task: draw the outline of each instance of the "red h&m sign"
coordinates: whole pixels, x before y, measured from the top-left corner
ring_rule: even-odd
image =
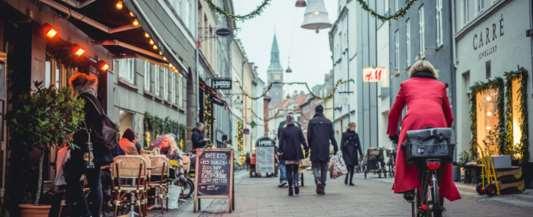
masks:
[[[376,67],[378,68],[365,68],[363,72],[363,81],[366,82],[379,82],[384,80],[382,79],[386,79],[387,75],[387,69],[380,67]]]

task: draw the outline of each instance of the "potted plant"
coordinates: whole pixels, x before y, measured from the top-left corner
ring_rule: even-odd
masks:
[[[48,216],[50,205],[42,205],[43,187],[43,174],[45,170],[45,157],[49,155],[51,149],[56,145],[69,143],[73,134],[78,128],[84,120],[84,101],[74,96],[69,88],[43,87],[42,82],[35,82],[36,89],[30,93],[23,94],[17,97],[15,109],[8,113],[8,124],[11,143],[24,152],[30,154],[32,159],[29,163],[25,164],[27,168],[20,168],[31,173],[37,173],[35,179],[31,179],[34,183],[23,184],[23,188],[22,202],[19,206],[21,216]],[[17,156],[12,156],[13,161],[20,158]]]

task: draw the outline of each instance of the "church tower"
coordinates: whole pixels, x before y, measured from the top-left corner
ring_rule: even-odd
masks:
[[[278,43],[276,35],[274,35],[272,44],[270,60],[270,64],[267,71],[268,77],[268,84],[274,83],[271,88],[269,94],[271,98],[271,104],[275,105],[282,101],[283,97],[283,84],[279,83],[279,84],[274,82],[283,82],[283,69],[280,62],[280,57]]]

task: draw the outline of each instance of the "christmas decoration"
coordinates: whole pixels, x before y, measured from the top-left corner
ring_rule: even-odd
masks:
[[[206,137],[209,137],[213,135],[212,133],[214,117],[213,116],[213,106],[211,98],[208,94],[204,94],[203,97],[203,103],[204,107],[203,114],[203,122],[205,126],[205,133]]]
[[[478,145],[486,141],[478,141],[477,136],[477,132],[478,128],[477,123],[477,110],[478,112],[476,96],[478,92],[486,91],[492,89],[497,90],[496,105],[497,109],[496,113],[497,113],[499,119],[497,128],[492,130],[491,134],[498,134],[498,142],[497,140],[499,150],[502,150],[506,143],[506,131],[503,112],[504,110],[504,83],[502,78],[496,78],[496,79],[485,82],[484,83],[480,82],[477,83],[471,87],[471,107],[470,111],[471,123],[471,130],[472,136],[471,145],[473,156],[479,156],[478,149]]]
[[[505,153],[511,155],[514,161],[520,164],[528,160],[528,144],[527,101],[527,70],[523,68],[520,68],[516,71],[514,71],[505,73],[506,83],[506,94],[507,98],[506,107],[506,128],[507,132]],[[518,141],[514,140],[518,137]]]
[[[407,0],[405,5],[396,11],[394,14],[390,15],[384,15],[380,14],[370,7],[367,1],[368,0],[357,0],[361,7],[368,12],[373,16],[383,21],[387,21],[392,19],[397,20],[405,15],[410,8],[414,5],[414,3],[418,1],[419,0]]]
[[[214,4],[212,0],[205,0],[205,1],[209,6],[210,8],[214,10],[218,13],[227,17],[233,20],[238,20],[242,21],[252,19],[260,15],[268,5],[270,5],[271,0],[263,0],[261,4],[260,4],[252,11],[246,14],[242,15],[237,15],[224,9],[219,7],[215,4]]]

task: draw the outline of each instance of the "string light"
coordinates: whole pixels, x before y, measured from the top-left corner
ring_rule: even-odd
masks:
[[[152,47],[153,50],[157,50],[158,48],[158,46],[154,44]]]
[[[132,23],[134,26],[139,26],[139,21],[136,19],[134,19]]]
[[[97,65],[98,69],[103,72],[105,72],[109,70],[110,68],[109,64],[104,60],[98,60]]]
[[[122,10],[123,8],[123,2],[120,0],[116,2],[115,6],[117,10]]]
[[[134,13],[133,12],[129,12],[129,16],[131,17],[135,17]]]
[[[149,43],[150,45],[154,45],[156,43],[151,39],[150,38]]]
[[[149,34],[145,32],[144,35],[145,38],[150,38],[150,35]]]

